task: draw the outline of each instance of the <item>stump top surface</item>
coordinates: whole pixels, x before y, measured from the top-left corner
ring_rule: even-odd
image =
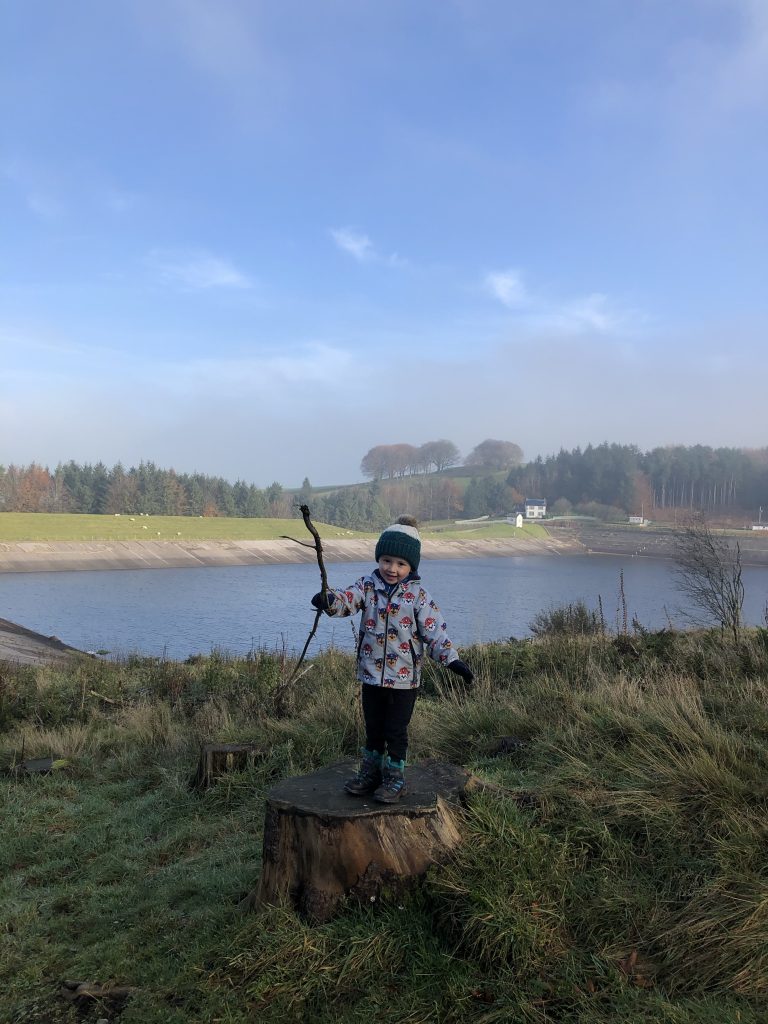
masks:
[[[426,762],[406,768],[407,794],[396,804],[388,805],[373,800],[372,796],[358,797],[345,793],[343,783],[354,774],[359,762],[350,760],[336,763],[311,774],[284,779],[267,792],[267,804],[278,810],[289,810],[293,813],[345,819],[383,813],[415,814],[435,810],[438,796],[457,802],[463,793],[470,776],[468,771],[458,766],[440,762]]]

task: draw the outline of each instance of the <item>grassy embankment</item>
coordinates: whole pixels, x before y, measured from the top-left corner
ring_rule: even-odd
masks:
[[[0,542],[129,541],[149,540],[190,541],[275,540],[286,533],[304,540],[307,536],[301,518],[291,519],[207,517],[102,515],[0,512]],[[546,530],[536,524],[527,524],[520,530],[505,524],[469,524],[463,526],[447,523],[423,525],[421,531],[423,538],[446,539],[496,539],[512,537],[545,537]],[[373,537],[374,533],[364,533],[318,522],[317,527],[322,537],[329,539],[345,539]]]
[[[245,916],[236,906],[258,877],[264,792],[273,781],[353,754],[361,738],[351,658],[332,650],[319,656],[289,698],[287,715],[275,713],[275,691],[290,666],[263,652],[238,661],[206,656],[184,664],[151,659],[109,664],[86,658],[70,667],[3,668],[0,684],[0,772],[21,756],[57,755],[69,763],[48,777],[4,778],[0,786],[3,828],[0,863],[0,1019],[18,1024],[66,1024],[115,1017],[118,1006],[95,1004],[82,1017],[57,994],[62,979],[120,983],[136,989],[122,1006],[121,1024],[288,1022],[491,1024],[503,1022],[697,1024],[765,1024],[768,989],[768,630],[752,630],[736,645],[714,633],[552,638],[489,645],[462,652],[478,671],[475,689],[465,695],[432,670],[413,719],[411,756],[447,758],[531,799],[476,797],[464,816],[465,843],[447,868],[434,871],[410,900],[349,908],[331,924],[312,928],[283,907]],[[201,740],[256,741],[262,753],[254,769],[227,778],[200,797],[188,789]],[[488,756],[494,737],[515,736],[522,743],[507,756]]]

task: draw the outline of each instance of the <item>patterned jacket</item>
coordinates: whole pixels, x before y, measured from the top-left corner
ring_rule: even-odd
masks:
[[[334,597],[327,614],[334,616],[349,616],[362,611],[357,650],[357,676],[362,683],[399,689],[419,687],[425,646],[430,657],[440,664],[447,665],[458,658],[437,605],[423,586],[418,575],[412,572],[406,579],[390,588],[375,569],[371,575],[363,576],[345,590],[331,590]]]

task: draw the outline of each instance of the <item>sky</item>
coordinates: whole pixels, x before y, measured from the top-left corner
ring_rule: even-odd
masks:
[[[485,438],[514,441],[529,458],[600,442],[758,447],[768,444],[768,2],[754,0],[258,0],[0,0],[0,464],[141,463],[268,486],[356,482],[362,457],[373,445],[450,439],[465,456]]]

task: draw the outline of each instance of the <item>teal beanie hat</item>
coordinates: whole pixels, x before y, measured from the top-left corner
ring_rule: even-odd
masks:
[[[421,550],[421,542],[417,527],[417,521],[411,516],[401,516],[394,525],[387,527],[381,535],[375,549],[375,558],[377,562],[384,555],[400,558],[408,562],[415,573],[418,569]]]

